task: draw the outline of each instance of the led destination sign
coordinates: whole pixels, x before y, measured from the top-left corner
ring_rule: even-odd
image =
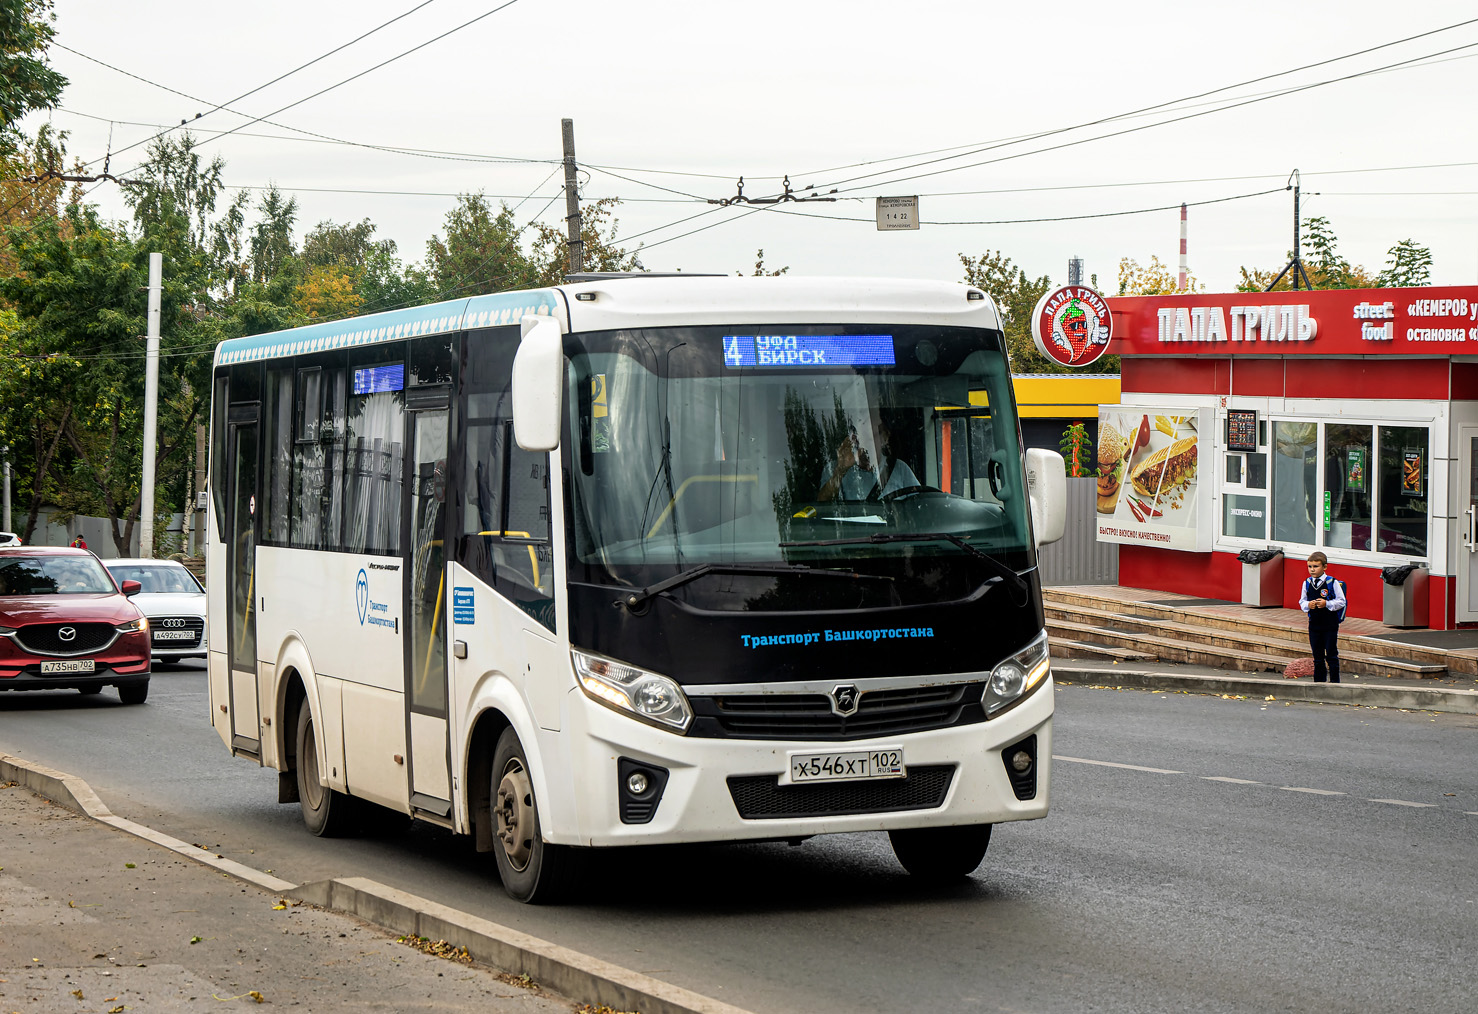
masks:
[[[796,368],[862,366],[892,366],[896,364],[892,335],[735,335],[722,337],[725,364],[732,368],[757,367],[783,367]]]

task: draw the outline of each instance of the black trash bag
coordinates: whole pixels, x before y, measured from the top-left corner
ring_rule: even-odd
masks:
[[[1238,557],[1239,561],[1245,564],[1261,564],[1266,563],[1282,555],[1282,551],[1277,549],[1267,550],[1256,550],[1248,549],[1239,552]]]
[[[1394,587],[1403,586],[1410,574],[1419,567],[1415,564],[1410,564],[1384,568],[1380,574],[1385,583]]]

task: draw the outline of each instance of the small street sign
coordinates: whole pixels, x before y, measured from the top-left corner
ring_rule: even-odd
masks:
[[[876,199],[876,222],[878,231],[919,230],[918,196],[904,197],[880,197]]]

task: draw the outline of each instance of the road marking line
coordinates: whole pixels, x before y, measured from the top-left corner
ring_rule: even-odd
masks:
[[[1339,791],[1302,787],[1293,787],[1285,786],[1280,788],[1285,791],[1289,791],[1313,794],[1326,795],[1345,795],[1346,793]]]
[[[1368,801],[1411,807],[1425,808],[1430,807],[1435,807],[1436,804],[1421,802],[1416,802],[1393,799],[1369,799]]]
[[[1154,773],[1172,775],[1182,774],[1185,772],[1173,770],[1129,764],[1096,760],[1057,755],[1053,755],[1053,760],[1058,761],[1086,764]]]
[[[1235,784],[1252,785],[1264,784],[1258,781],[1222,776],[1200,776],[1205,780],[1210,780]]]

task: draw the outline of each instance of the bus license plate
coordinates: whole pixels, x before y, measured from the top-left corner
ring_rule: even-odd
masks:
[[[41,661],[40,666],[40,673],[44,675],[49,674],[78,673],[95,673],[95,661],[91,659],[79,660]]]
[[[796,784],[829,781],[904,778],[906,774],[903,748],[895,748],[819,753],[790,753],[787,775],[780,784]]]
[[[156,630],[152,633],[154,641],[175,640],[191,640],[195,639],[196,635],[192,630]]]

